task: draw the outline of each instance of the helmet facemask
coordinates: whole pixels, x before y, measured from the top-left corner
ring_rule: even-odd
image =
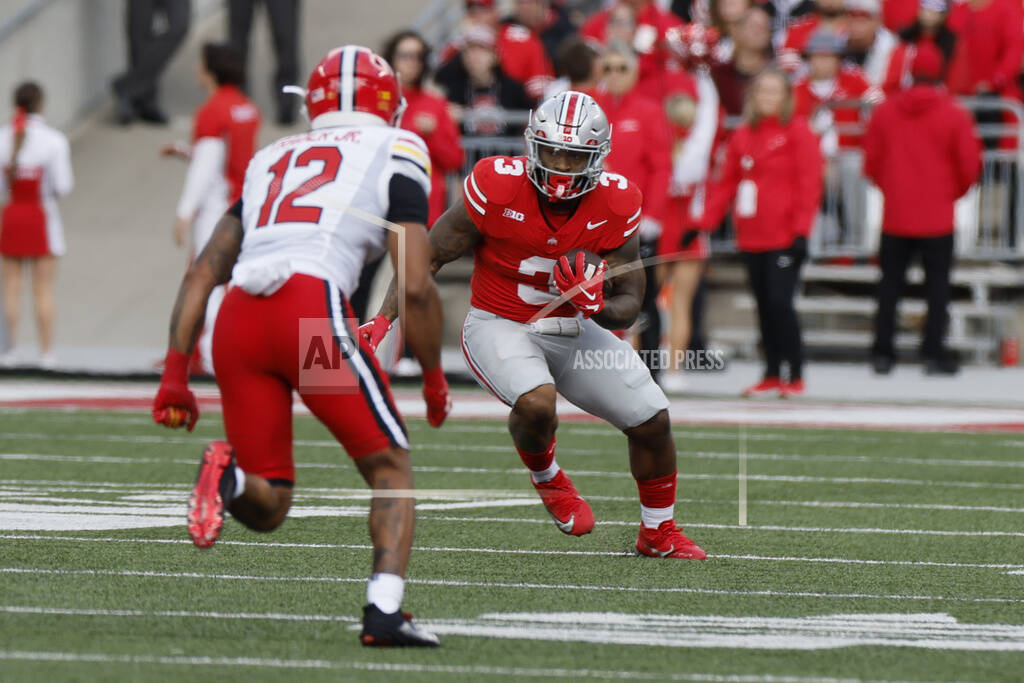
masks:
[[[525,134],[527,145],[527,173],[534,186],[551,201],[562,201],[577,198],[593,189],[598,181],[603,168],[603,163],[610,147],[607,142],[597,146],[589,146],[549,141],[538,135],[528,127]],[[567,152],[578,158],[580,163],[573,165],[580,170],[564,170],[552,168],[542,161],[542,152],[552,153]]]

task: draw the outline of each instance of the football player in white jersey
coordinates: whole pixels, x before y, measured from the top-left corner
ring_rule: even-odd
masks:
[[[227,439],[207,446],[189,502],[188,529],[197,547],[210,547],[220,534],[225,510],[252,529],[267,531],[281,525],[290,506],[295,478],[292,456],[292,390],[341,443],[375,493],[368,522],[375,551],[361,638],[365,645],[437,646],[437,637],[412,623],[400,610],[414,524],[413,485],[406,430],[392,398],[387,379],[367,345],[360,344],[347,299],[356,286],[363,263],[387,251],[405,280],[405,325],[409,347],[424,369],[424,392],[430,424],[440,427],[450,408],[449,390],[440,365],[442,309],[429,269],[426,229],[430,172],[427,148],[417,135],[397,128],[403,106],[398,82],[389,64],[367,48],[347,46],[331,51],[313,70],[305,97],[312,130],[282,139],[257,152],[247,170],[241,199],[222,218],[209,243],[185,276],[172,316],[165,369],[153,409],[154,420],[169,427],[194,426],[199,414],[195,397],[188,388],[187,364],[202,323],[207,297],[216,285],[232,281],[215,324],[213,350]],[[404,272],[399,266],[400,244],[404,243]]]

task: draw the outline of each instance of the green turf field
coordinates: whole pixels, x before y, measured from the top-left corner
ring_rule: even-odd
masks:
[[[296,417],[297,496],[292,518],[271,535],[255,534],[229,519],[216,547],[205,552],[192,547],[180,518],[203,443],[221,435],[219,416],[207,413],[193,434],[159,430],[141,413],[0,412],[0,681],[332,680],[407,681],[567,679],[692,680],[1023,680],[1024,671],[1024,444],[1022,435],[801,430],[745,428],[748,522],[739,526],[740,432],[734,427],[677,428],[680,478],[676,518],[710,555],[706,563],[646,559],[631,554],[639,516],[634,482],[628,475],[624,436],[602,425],[565,423],[559,430],[558,460],[591,503],[598,521],[594,533],[576,540],[559,533],[536,498],[500,422],[452,422],[439,432],[411,420],[417,487],[423,490],[404,607],[440,634],[445,647],[430,651],[379,651],[359,646],[356,629],[369,565],[365,488],[347,458],[321,426],[308,417]]]

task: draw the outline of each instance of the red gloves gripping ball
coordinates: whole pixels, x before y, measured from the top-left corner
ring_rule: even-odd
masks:
[[[606,262],[602,261],[593,276],[588,279],[585,274],[586,266],[586,257],[583,251],[577,251],[574,264],[570,265],[568,258],[564,254],[553,269],[553,277],[555,285],[559,290],[585,317],[589,317],[601,311],[604,305],[603,292],[604,274],[607,268]]]
[[[170,428],[178,428],[186,424],[188,431],[192,431],[199,418],[199,411],[195,394],[188,389],[188,374],[189,356],[179,351],[169,349],[165,358],[165,364],[160,386],[153,405],[152,415],[155,422]]]

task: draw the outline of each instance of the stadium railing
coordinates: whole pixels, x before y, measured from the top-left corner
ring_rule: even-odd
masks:
[[[1020,171],[1024,157],[1024,108],[1016,101],[1006,99],[966,98],[960,101],[975,117],[980,113],[998,121],[977,124],[976,130],[984,145],[982,179],[956,205],[956,248],[959,258],[973,260],[1024,261],[1024,175]],[[810,245],[812,256],[821,259],[845,258],[866,259],[876,253],[881,230],[882,198],[878,190],[862,173],[863,156],[860,149],[839,148],[827,156],[823,202]],[[462,179],[478,159],[493,155],[519,155],[525,153],[522,136],[463,136],[466,159],[465,168],[449,177],[450,199],[457,201]],[[861,112],[860,122],[848,124],[831,124],[819,130],[825,137],[863,134],[872,105],[860,101],[826,103],[821,110],[858,108]],[[730,222],[711,235],[712,249],[719,254],[735,252],[734,235]],[[491,110],[481,114],[466,113],[466,117],[500,117],[504,125],[520,128],[528,119],[528,112]],[[732,117],[725,122],[727,128],[738,126],[739,120]]]

